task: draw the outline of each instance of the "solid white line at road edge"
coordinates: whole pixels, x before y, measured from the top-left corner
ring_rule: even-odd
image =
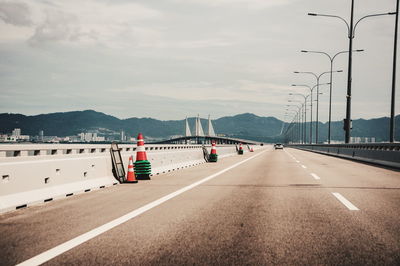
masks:
[[[176,191],[150,203],[116,219],[94,229],[68,241],[23,262],[17,265],[39,265],[52,259],[83,243],[97,236],[110,230],[115,227],[120,225],[153,208],[165,202],[214,178],[246,162],[260,155],[267,151],[262,151],[262,152],[242,161],[235,164],[227,168],[194,183]]]
[[[331,193],[343,204],[350,210],[359,210],[359,209],[344,197],[339,193],[333,192]]]

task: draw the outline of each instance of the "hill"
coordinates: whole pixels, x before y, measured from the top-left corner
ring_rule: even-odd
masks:
[[[82,132],[88,132],[96,130],[110,134],[119,134],[123,129],[128,135],[135,136],[139,131],[148,137],[161,139],[165,139],[175,135],[184,135],[185,120],[175,120],[163,121],[151,118],[137,118],[119,119],[113,116],[91,110],[82,111],[64,112],[27,116],[20,114],[12,114],[4,113],[0,114],[0,133],[9,133],[15,128],[21,128],[23,134],[32,135],[37,135],[40,130],[44,131],[45,135],[62,137],[76,135]],[[269,142],[281,141],[280,133],[282,128],[283,122],[273,117],[262,117],[248,113],[224,117],[212,121],[216,133],[223,134],[227,136]],[[384,141],[388,139],[389,119],[386,117],[367,120],[362,119],[354,120],[353,125],[352,136],[367,137],[375,137],[377,141]],[[337,140],[343,140],[343,136],[342,121],[337,122],[332,122],[332,139]],[[319,132],[320,140],[327,139],[328,123],[319,123]],[[202,119],[202,125],[205,132],[207,132],[207,119]],[[189,118],[189,124],[193,132],[195,118]],[[397,140],[400,136],[400,131],[396,130]],[[395,120],[400,123],[399,115]]]

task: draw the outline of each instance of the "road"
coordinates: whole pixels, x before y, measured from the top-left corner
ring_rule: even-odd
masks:
[[[24,262],[45,252],[40,258],[45,265],[249,265],[289,264],[304,265],[324,264],[329,265],[400,265],[400,172],[346,160],[293,149],[275,150],[268,147],[255,152],[226,158],[215,164],[210,163],[153,177],[151,181],[143,181],[137,184],[124,184],[0,215],[0,251],[1,265],[13,265]]]

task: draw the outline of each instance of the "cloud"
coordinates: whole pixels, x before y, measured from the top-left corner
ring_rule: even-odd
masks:
[[[161,12],[157,10],[138,3],[126,2],[112,3],[114,2],[101,2],[93,0],[83,1],[72,0],[68,1],[58,2],[53,3],[46,1],[19,2],[15,3],[7,2],[0,3],[0,19],[4,20],[7,24],[29,26],[31,32],[21,32],[18,36],[24,36],[30,45],[34,46],[38,46],[56,42],[65,44],[88,45],[100,45],[105,47],[120,48],[125,48],[128,46],[143,46],[154,44],[160,35],[157,29],[151,27],[143,24],[148,21],[160,18],[162,16]],[[1,28],[6,36],[0,37],[0,41],[2,40],[13,39],[16,29],[11,27],[7,28]]]
[[[29,39],[29,43],[34,46],[43,43],[55,41],[70,40],[77,40],[81,34],[79,27],[73,22],[77,20],[74,16],[61,12],[56,11],[52,11],[47,13],[46,19],[40,26],[36,27],[34,35]]]
[[[0,19],[4,21],[5,23],[17,26],[28,26],[32,25],[32,21],[30,15],[30,10],[27,4],[20,2],[10,2],[6,1],[8,2],[0,2]]]
[[[261,9],[271,8],[272,7],[285,5],[292,1],[289,0],[174,0],[177,2],[193,3],[214,7],[224,6],[227,7],[235,7],[252,9],[256,10]]]
[[[248,80],[236,80],[229,83],[197,82],[191,83],[187,82],[175,83],[155,83],[121,89],[112,89],[112,91],[117,91],[123,94],[135,91],[140,91],[139,87],[150,97],[165,97],[176,100],[183,101],[216,101],[247,102],[263,104],[269,104],[286,103],[288,93],[293,89],[289,86],[285,86],[277,84],[273,84],[264,82],[259,82]]]

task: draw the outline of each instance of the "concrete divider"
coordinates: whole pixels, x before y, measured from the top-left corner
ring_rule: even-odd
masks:
[[[112,173],[112,165],[110,153],[110,145],[84,144],[13,144],[9,145],[0,145],[0,213],[24,207],[31,205],[90,191],[118,184]],[[152,174],[155,175],[205,163],[203,152],[201,145],[146,145],[148,158],[152,165]],[[135,161],[136,151],[136,145],[119,145],[124,164],[127,168],[129,156],[133,155]],[[236,155],[236,148],[232,145],[222,145],[216,148],[220,158]],[[207,146],[209,151],[212,146]]]

